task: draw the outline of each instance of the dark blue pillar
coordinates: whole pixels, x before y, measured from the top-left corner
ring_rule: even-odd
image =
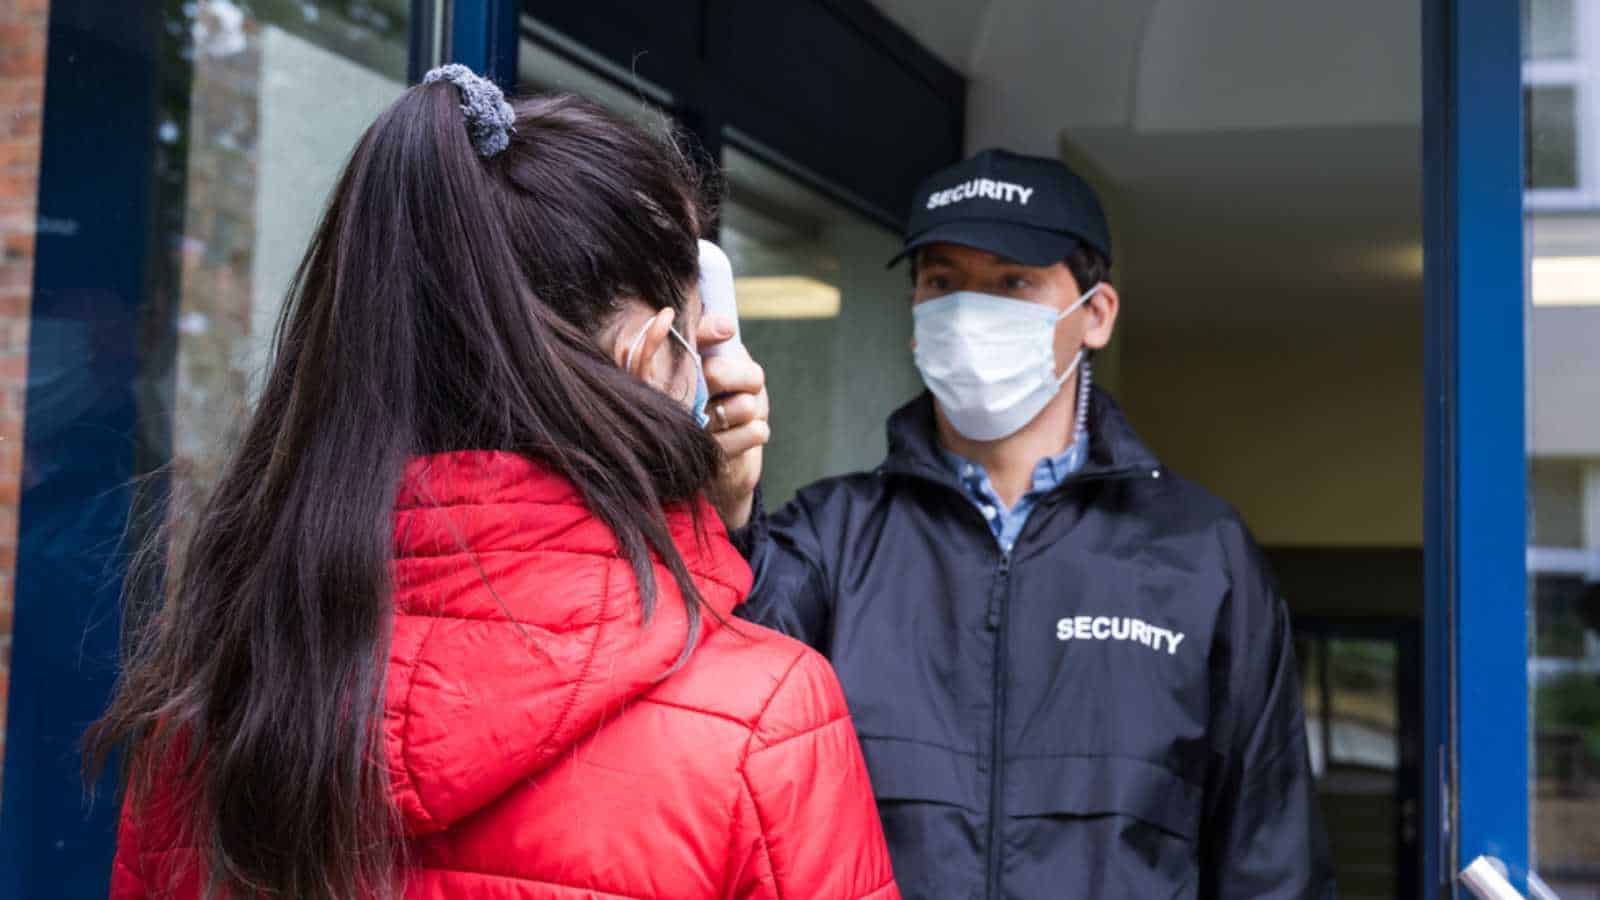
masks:
[[[141,315],[150,273],[161,17],[96,0],[53,0],[50,12],[22,474],[12,662],[0,831],[0,898],[80,898],[105,896],[117,809],[113,777],[101,779],[98,803],[86,802],[77,744],[85,726],[103,710],[113,681],[118,650],[121,540],[128,518],[134,457]]]
[[[1529,866],[1529,747],[1527,683],[1526,487],[1520,5],[1499,0],[1425,0],[1424,137],[1427,328],[1426,381],[1427,700],[1427,739],[1432,767],[1424,792],[1429,858],[1434,875],[1446,878],[1481,854],[1498,857],[1520,883]]]
[[[517,0],[453,0],[449,7],[449,25],[445,61],[462,63],[491,79],[509,93],[517,84],[517,62],[519,5]]]

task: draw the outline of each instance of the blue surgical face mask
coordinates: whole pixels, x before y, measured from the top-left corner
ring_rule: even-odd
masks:
[[[690,410],[700,428],[704,428],[710,423],[707,409],[709,401],[709,388],[705,379],[701,354],[672,326],[668,331],[685,349],[694,361],[696,385],[694,397],[690,405]],[[647,322],[632,342],[626,355],[624,368],[631,371],[634,356],[651,324]]]

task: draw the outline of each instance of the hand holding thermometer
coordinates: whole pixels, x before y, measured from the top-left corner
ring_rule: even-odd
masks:
[[[725,458],[717,482],[707,492],[728,528],[742,528],[750,519],[762,466],[762,447],[770,440],[769,411],[764,373],[744,348],[740,338],[732,266],[726,254],[713,242],[699,241],[700,291],[704,315],[724,316],[733,326],[733,336],[703,349],[702,373],[712,397],[708,408],[712,425],[710,431]]]
[[[734,333],[731,338],[706,348],[701,352],[705,356],[717,356],[742,347],[739,334],[738,315],[731,263],[725,253],[714,243],[701,239],[699,243],[699,289],[705,315],[721,315],[733,323]]]

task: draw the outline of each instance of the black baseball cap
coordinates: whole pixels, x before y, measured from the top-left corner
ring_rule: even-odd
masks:
[[[931,175],[916,191],[902,250],[888,264],[892,266],[922,246],[935,243],[954,243],[983,250],[1025,265],[1046,266],[1065,260],[1081,242],[1111,260],[1110,234],[1105,215],[1094,191],[1082,178],[1058,160],[1017,154],[1001,149],[989,149]]]

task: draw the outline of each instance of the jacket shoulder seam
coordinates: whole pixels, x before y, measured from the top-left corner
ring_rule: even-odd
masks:
[[[745,763],[752,754],[760,726],[772,704],[778,696],[794,671],[806,657],[806,651],[802,648],[791,661],[775,684],[771,693],[763,703],[760,709],[752,720],[748,737],[740,759],[741,773]]]
[[[753,724],[732,714],[662,699],[650,696],[640,697],[637,702],[643,704],[651,704],[726,721],[745,729],[753,729]]]
[[[752,750],[749,756],[754,756],[775,749],[780,748],[794,740],[808,736],[841,723],[848,723],[850,719],[849,713],[841,713],[822,722],[814,724],[771,743],[765,743],[759,748]]]

